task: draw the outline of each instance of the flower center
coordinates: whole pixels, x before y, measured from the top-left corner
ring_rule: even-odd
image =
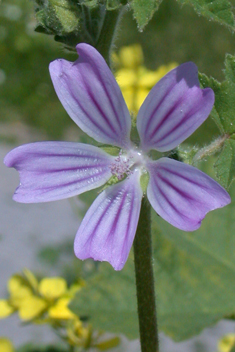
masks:
[[[119,180],[123,179],[124,177],[128,177],[129,175],[133,173],[134,170],[138,168],[142,173],[146,173],[145,166],[145,157],[142,153],[142,152],[137,149],[135,150],[131,150],[126,153],[122,151],[121,150],[118,156],[110,167],[112,175],[116,176]]]

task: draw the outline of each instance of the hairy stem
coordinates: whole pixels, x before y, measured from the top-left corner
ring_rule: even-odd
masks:
[[[141,352],[159,352],[156,308],[155,304],[154,281],[152,262],[151,230],[151,207],[146,197],[144,197],[142,201],[140,216],[137,231],[134,242],[134,253],[135,269],[137,293],[139,324],[141,347]]]
[[[222,149],[223,146],[225,141],[229,138],[229,136],[228,134],[224,134],[207,146],[201,149],[197,152],[193,158],[192,163],[193,165],[209,156],[214,154]]]
[[[110,55],[115,38],[115,36],[120,19],[124,11],[124,6],[122,6],[114,10],[109,10],[111,11],[106,10],[106,12],[104,20],[100,34],[96,45],[96,49],[99,51],[106,61],[109,67],[111,67],[111,64]]]

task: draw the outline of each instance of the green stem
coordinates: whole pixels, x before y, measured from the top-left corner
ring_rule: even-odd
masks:
[[[141,352],[159,352],[158,332],[157,325],[157,319],[155,302],[154,283],[154,279],[152,263],[151,231],[151,207],[146,197],[144,197],[142,201],[140,216],[137,231],[134,242],[134,250],[135,272],[136,276],[137,298],[138,308],[139,324],[141,347]]]
[[[104,20],[100,34],[96,45],[96,49],[99,51],[106,61],[109,67],[111,67],[110,53],[111,53],[113,43],[115,39],[115,36],[118,25],[119,22],[122,14],[123,14],[124,8],[125,7],[121,6],[120,7],[114,10],[106,10],[106,12]]]
[[[193,158],[192,163],[192,165],[194,165],[198,162],[202,160],[211,155],[213,155],[221,150],[226,140],[230,137],[228,134],[225,134],[219,137],[209,145],[202,148],[197,152]]]

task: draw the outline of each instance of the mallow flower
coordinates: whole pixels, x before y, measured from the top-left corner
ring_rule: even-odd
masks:
[[[172,70],[154,86],[143,103],[138,113],[136,123],[140,141],[138,146],[130,139],[131,129],[131,118],[119,87],[105,61],[95,48],[83,43],[77,45],[78,60],[72,63],[61,58],[52,62],[49,68],[55,90],[62,104],[69,115],[78,126],[91,137],[101,144],[119,147],[119,155],[112,155],[97,146],[68,142],[42,142],[23,145],[10,151],[5,158],[5,164],[18,170],[20,175],[20,184],[15,193],[13,199],[18,202],[31,203],[52,201],[74,196],[109,183],[110,178],[117,182],[104,188],[90,207],[81,223],[76,236],[74,246],[76,256],[83,260],[89,258],[100,261],[107,261],[117,270],[121,270],[125,264],[133,242],[137,227],[143,194],[142,179],[149,179],[146,189],[148,199],[155,211],[164,219],[174,226],[185,231],[192,231],[198,229],[207,212],[227,205],[230,201],[230,196],[218,183],[201,171],[191,166],[167,157],[151,158],[154,150],[158,152],[167,152],[176,147],[194,132],[207,118],[214,103],[214,93],[210,88],[200,89],[197,68],[194,63],[188,62]]]

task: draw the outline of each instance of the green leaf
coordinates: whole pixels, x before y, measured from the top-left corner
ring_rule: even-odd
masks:
[[[217,177],[221,185],[227,189],[229,188],[231,184],[235,177],[235,140],[231,139],[229,139],[225,141],[224,146],[215,164],[215,166]]]
[[[221,209],[218,209],[206,215],[200,228],[194,232],[183,232],[171,226],[154,213],[153,230],[156,282],[158,282],[157,295],[159,307],[159,323],[162,330],[176,341],[185,340],[199,333],[205,328],[235,311],[234,289],[235,284],[231,282],[235,279],[235,259],[234,255],[235,243],[235,220],[234,215],[235,205],[231,204]],[[235,184],[231,189],[231,197],[235,196]]]
[[[234,255],[235,245],[235,220],[234,215],[235,205],[231,204],[226,207],[212,212],[206,216],[200,229],[192,233],[180,231],[168,224],[154,213],[153,220],[153,238],[154,266],[159,327],[163,331],[177,341],[187,339],[199,333],[206,327],[215,323],[222,318],[235,312],[235,302],[234,298],[235,286],[235,259]],[[88,282],[88,286],[78,293],[72,304],[72,309],[79,315],[89,316],[94,327],[108,331],[123,333],[131,338],[138,337],[138,327],[136,311],[136,297],[132,253],[122,272],[115,272],[109,264],[104,263],[100,264],[98,272]],[[232,187],[232,195],[235,195],[235,187]]]
[[[212,116],[217,124],[221,132],[231,135],[235,132],[235,56],[230,55],[226,55],[225,62],[225,74],[226,80],[220,83],[213,78],[208,78],[204,74],[199,76],[201,85],[204,87],[209,87],[213,89],[215,94],[215,103],[214,108],[212,112]]]
[[[221,120],[218,111],[216,110],[217,104],[217,100],[219,96],[221,88],[221,83],[216,80],[212,77],[209,78],[204,74],[199,73],[199,80],[203,88],[207,88],[208,87],[212,88],[215,94],[215,101],[216,107],[214,106],[210,114],[211,117],[214,121],[219,129],[221,133],[225,133],[224,128],[222,121],[223,121],[222,117]]]
[[[130,3],[131,7],[133,10],[134,14],[134,18],[136,19],[138,26],[139,30],[142,31],[143,29],[148,23],[151,19],[154,13],[158,8],[162,0],[132,0]]]
[[[235,56],[227,54],[225,60],[225,69],[224,71],[226,80],[220,83],[213,78],[209,78],[202,74],[199,75],[200,82],[203,87],[210,87],[214,90],[215,96],[215,104],[210,116],[214,119],[222,134],[227,135],[228,139],[225,141],[223,149],[221,151],[215,164],[217,178],[223,187],[229,188],[234,178],[235,168],[235,142],[233,138],[235,133]]]
[[[118,8],[122,5],[120,1],[121,0],[107,0],[106,5],[106,9],[109,10],[114,10]]]
[[[185,5],[183,4],[188,4],[192,6],[198,14],[204,16],[210,20],[212,20],[224,25],[230,29],[235,30],[234,15],[232,11],[232,6],[229,0],[178,0],[179,3]]]
[[[118,333],[124,333],[130,337],[138,337],[138,324],[135,287],[134,282],[133,260],[130,260],[125,266],[123,270],[119,272],[115,272],[113,268],[108,263],[102,263],[99,267],[98,273],[88,280],[87,285],[84,289],[82,289],[70,305],[70,307],[77,315],[89,317],[91,322],[95,328]]]

